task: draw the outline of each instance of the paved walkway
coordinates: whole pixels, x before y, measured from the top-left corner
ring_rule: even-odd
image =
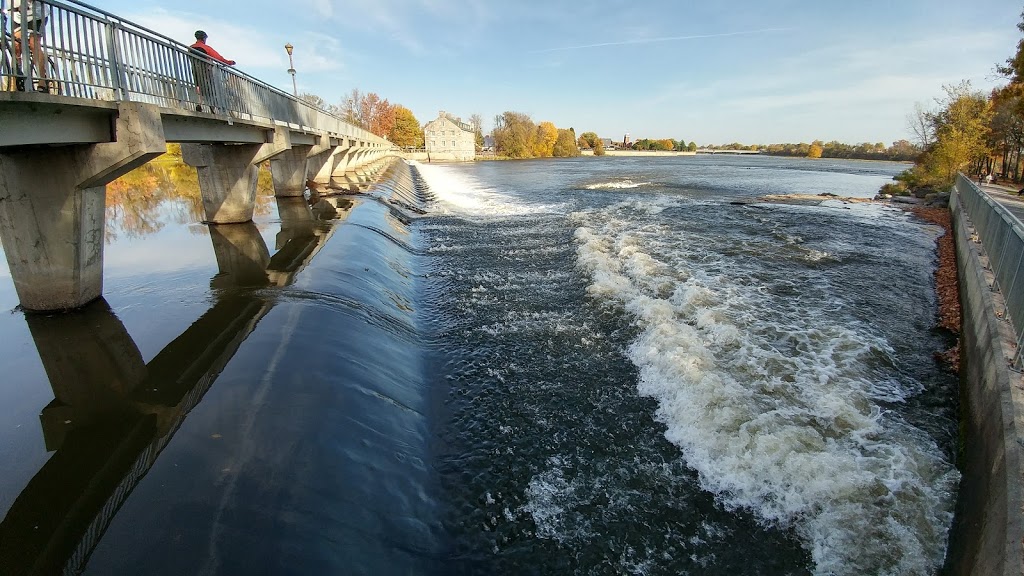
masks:
[[[1024,222],[1024,196],[1018,195],[1018,190],[1021,188],[1002,184],[990,185],[985,184],[980,187],[995,200],[999,202],[1013,214],[1020,222]]]

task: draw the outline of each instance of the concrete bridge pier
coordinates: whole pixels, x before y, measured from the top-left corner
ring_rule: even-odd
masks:
[[[312,147],[308,146],[293,146],[288,150],[283,152],[270,159],[273,184],[276,197],[302,197],[306,188],[307,178],[307,162],[308,154]]]
[[[263,146],[259,144],[181,144],[183,162],[196,168],[207,222],[219,224],[239,223],[251,221],[254,210],[258,170],[257,160]]]
[[[259,152],[253,159],[252,163],[257,166],[266,160],[270,159],[272,180],[276,197],[302,196],[306,187],[306,155],[311,146],[296,145],[292,143],[290,131],[286,127],[277,126],[274,130],[272,141],[267,144],[262,145]]]
[[[307,170],[309,178],[319,185],[330,187],[331,176],[336,160],[338,154],[339,146],[332,145],[331,138],[326,134],[322,134],[319,138],[318,144],[308,151]]]
[[[217,224],[231,224],[251,221],[255,206],[255,199],[259,164],[290,153],[293,149],[287,129],[279,127],[274,132],[272,141],[262,144],[181,144],[182,158],[185,163],[196,168],[207,222]],[[295,182],[288,179],[295,177],[287,163],[287,155],[280,169],[282,189],[294,194]],[[304,179],[300,191],[305,189]]]
[[[0,149],[0,234],[14,283],[22,306],[27,309],[42,311],[79,308],[102,294],[105,221],[105,184],[167,151],[159,108],[139,103],[119,104],[113,128],[114,142],[53,147]]]
[[[349,146],[339,151],[335,158],[335,163],[330,178],[330,186],[334,188],[347,188],[354,182],[347,177],[348,170],[357,151],[357,148]]]
[[[369,161],[371,150],[367,149],[359,149],[356,153],[353,159],[350,163],[348,173],[356,183],[366,183],[372,180],[365,169]]]

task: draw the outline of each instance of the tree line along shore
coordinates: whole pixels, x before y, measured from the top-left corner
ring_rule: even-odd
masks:
[[[600,137],[594,130],[577,134],[575,127],[560,128],[550,121],[535,122],[527,113],[507,111],[494,117],[489,146],[482,129],[482,116],[472,113],[467,122],[475,132],[477,152],[488,158],[518,159],[554,157],[576,157],[584,154],[600,156],[611,150],[617,151],[694,153],[700,150],[745,151],[778,156],[875,160],[913,161],[922,150],[907,140],[900,140],[889,146],[879,143],[846,144],[837,141],[825,142],[744,145],[736,142],[720,145],[706,144],[701,147],[692,140],[666,138],[660,139],[613,140]],[[407,149],[421,149],[424,145],[423,127],[411,110],[376,94],[353,89],[336,103],[330,103],[318,95],[307,93],[301,95],[302,99],[373,133],[386,138],[399,147]]]

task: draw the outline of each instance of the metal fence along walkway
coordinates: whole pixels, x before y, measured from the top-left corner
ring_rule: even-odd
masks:
[[[957,202],[963,206],[971,220],[987,255],[995,280],[994,289],[1000,290],[1005,301],[1005,313],[1014,328],[1017,344],[1012,364],[1013,369],[1020,370],[1024,361],[1021,348],[1024,343],[1024,269],[1024,229],[1019,221],[1003,206],[994,200],[963,174],[959,174],[955,184]]]
[[[0,91],[36,91],[77,98],[122,102],[135,101],[173,109],[209,112],[226,118],[267,121],[301,127],[313,127],[317,130],[369,142],[387,143],[384,139],[233,68],[191,52],[187,46],[151,30],[75,0],[56,1],[52,0],[0,0]]]

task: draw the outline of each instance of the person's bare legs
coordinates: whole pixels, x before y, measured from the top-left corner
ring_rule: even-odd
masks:
[[[29,31],[29,37],[28,41],[30,54],[30,65],[34,66],[38,80],[38,85],[43,88],[43,91],[48,91],[50,84],[48,78],[48,73],[40,40],[41,32],[38,33]],[[22,33],[23,27],[19,27],[12,34],[14,52],[17,63],[16,69],[21,69],[22,57]],[[29,75],[24,71],[21,72],[26,76]]]
[[[48,72],[47,60],[42,48],[42,30],[35,32],[30,32],[29,37],[29,46],[33,57],[38,80],[37,83],[39,91],[49,92],[51,84],[48,77]]]

